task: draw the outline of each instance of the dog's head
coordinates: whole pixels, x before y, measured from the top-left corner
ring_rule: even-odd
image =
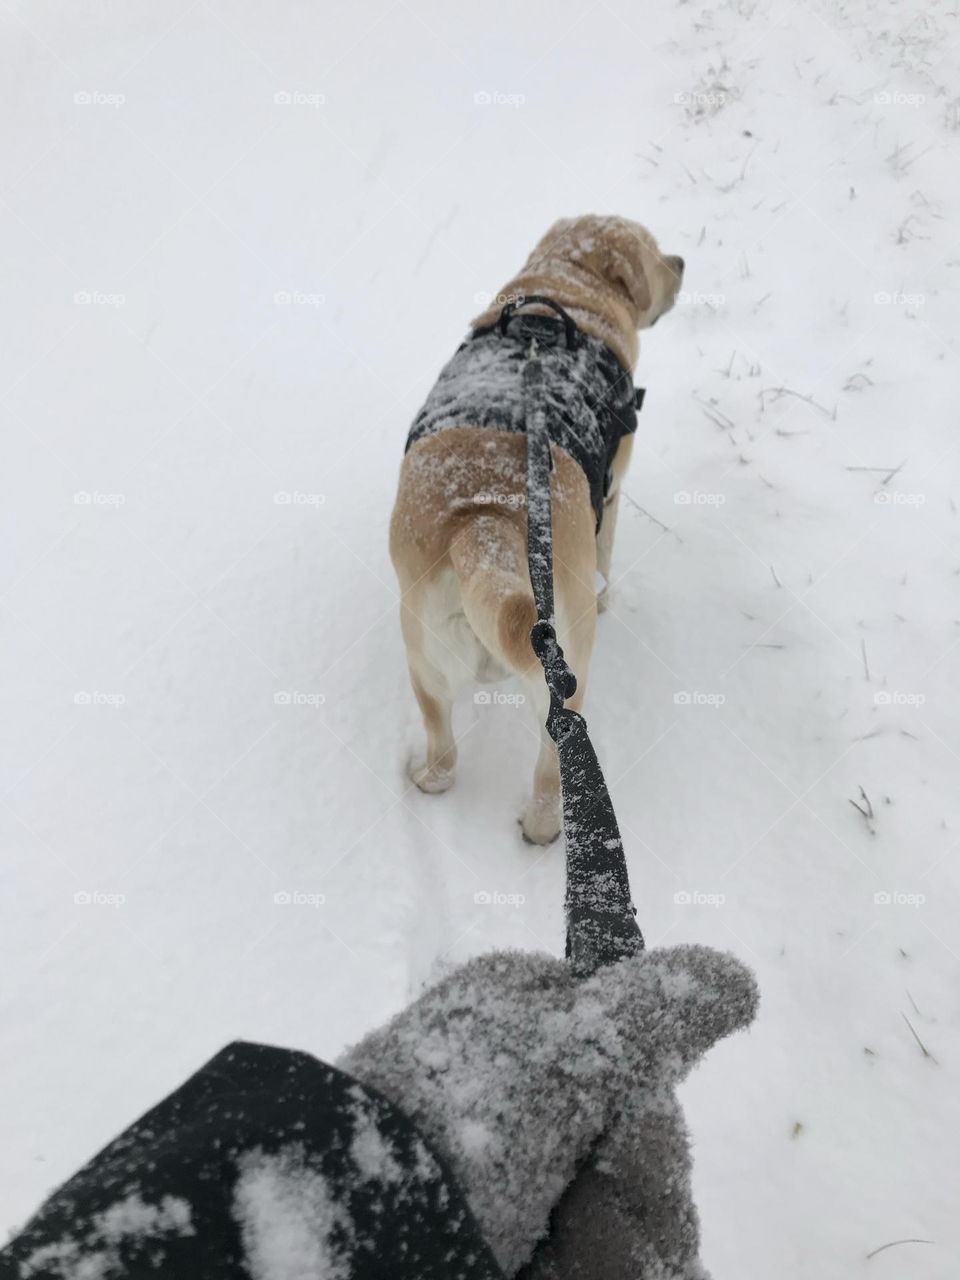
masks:
[[[539,275],[562,273],[566,263],[588,276],[593,287],[613,294],[620,303],[625,304],[635,329],[649,328],[672,307],[682,282],[684,263],[682,257],[662,254],[651,233],[640,224],[618,216],[587,215],[557,221],[543,237],[529,257],[525,270]]]

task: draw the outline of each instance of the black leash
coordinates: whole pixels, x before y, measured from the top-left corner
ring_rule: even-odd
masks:
[[[531,644],[543,668],[551,700],[546,726],[559,754],[567,872],[566,895],[566,956],[577,976],[586,976],[607,965],[643,949],[644,941],[635,917],[621,837],[609,793],[583,717],[563,704],[576,691],[577,683],[557,639],[554,612],[552,530],[550,479],[552,461],[543,392],[544,372],[533,341],[523,374],[528,462],[527,483],[528,563],[538,619],[531,633]],[[535,303],[550,306],[564,321],[567,344],[575,346],[580,336],[576,324],[560,305],[547,298],[533,296],[505,306],[499,323],[503,331],[517,307]]]

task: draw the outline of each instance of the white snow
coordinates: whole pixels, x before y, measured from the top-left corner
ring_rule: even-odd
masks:
[[[537,745],[524,706],[463,703],[457,784],[442,798],[411,790],[404,768],[421,735],[405,672],[386,528],[407,426],[469,321],[513,274],[555,217],[597,210],[637,218],[688,265],[681,302],[641,343],[640,382],[649,388],[620,518],[609,610],[600,621],[586,712],[619,816],[641,923],[650,943],[691,941],[733,949],[756,968],[764,1001],[755,1030],[718,1047],[681,1090],[694,1142],[704,1261],[717,1279],[944,1280],[956,1273],[960,1030],[957,527],[956,508],[960,30],[947,0],[784,0],[453,6],[422,0],[329,6],[215,0],[85,6],[38,0],[0,15],[2,180],[4,494],[0,991],[0,1231],[21,1224],[44,1195],[231,1038],[247,1037],[334,1057],[456,962],[504,944],[561,953],[562,851],[524,847],[515,828]]]
[[[31,1276],[51,1272],[58,1273],[67,1280],[102,1280],[107,1274],[107,1255],[100,1251],[93,1253],[87,1251],[81,1258],[78,1243],[71,1239],[65,1239],[33,1251],[21,1266],[23,1280],[30,1280]]]
[[[348,1255],[336,1242],[336,1230],[346,1228],[350,1223],[323,1177],[303,1164],[303,1153],[291,1148],[277,1156],[255,1151],[242,1158],[240,1175],[235,1189],[233,1213],[240,1226],[244,1250],[244,1264],[253,1280],[350,1280]]]
[[[25,1280],[34,1275],[55,1273],[65,1280],[105,1280],[125,1272],[121,1246],[131,1239],[148,1240],[169,1235],[185,1237],[195,1234],[190,1204],[181,1197],[164,1195],[158,1204],[147,1203],[139,1193],[132,1193],[111,1205],[95,1217],[91,1230],[80,1239],[67,1237],[33,1251],[20,1267]]]
[[[171,1232],[184,1236],[194,1234],[190,1204],[181,1197],[165,1195],[157,1205],[147,1204],[139,1194],[133,1194],[111,1206],[98,1216],[97,1225],[99,1232],[106,1241],[115,1242],[130,1236],[155,1235]]]
[[[358,1105],[355,1109],[355,1126],[350,1148],[350,1157],[363,1180],[376,1180],[385,1185],[397,1184],[403,1180],[404,1174],[391,1143],[379,1129],[369,1108]]]

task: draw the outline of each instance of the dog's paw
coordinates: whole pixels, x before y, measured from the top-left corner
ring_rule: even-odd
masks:
[[[519,822],[523,838],[526,843],[538,845],[549,845],[557,839],[562,828],[562,817],[559,803],[543,805],[531,800]]]
[[[452,786],[454,779],[454,774],[452,770],[438,767],[429,767],[425,764],[419,764],[411,763],[408,772],[413,783],[424,793],[433,794],[443,793]]]

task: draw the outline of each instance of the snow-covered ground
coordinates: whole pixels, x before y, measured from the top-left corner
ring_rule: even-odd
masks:
[[[626,838],[633,885],[648,943],[698,941],[732,949],[756,966],[764,1001],[755,1029],[716,1050],[682,1092],[695,1140],[705,1259],[718,1279],[955,1278],[960,1261],[957,1213],[960,1029],[958,516],[956,511],[960,25],[954,0],[859,0],[443,4],[436,0],[264,4],[254,0],[6,0],[0,24],[2,151],[3,691],[0,1229],[13,1229],[54,1185],[230,1038],[258,1039],[333,1056],[453,963],[498,945],[561,951],[562,850],[524,847],[515,826],[536,749],[522,708],[464,702],[459,782],[442,798],[411,791],[404,767],[421,734],[404,666],[385,532],[407,423],[471,318],[555,217],[596,210],[638,218],[688,264],[683,301],[643,343],[640,379],[649,389],[615,552],[616,586],[595,650],[587,715]]]

